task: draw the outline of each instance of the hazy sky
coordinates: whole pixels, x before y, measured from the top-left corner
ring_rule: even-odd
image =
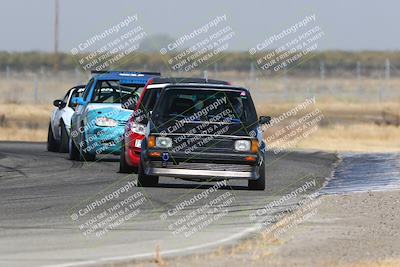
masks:
[[[298,0],[263,1],[249,0],[244,1],[226,0],[216,0],[186,1],[181,0],[157,1],[111,0],[60,0],[60,50],[68,51],[82,41],[116,23],[128,15],[138,14],[140,23],[148,35],[157,34],[166,34],[175,38],[204,24],[217,15],[227,14],[228,23],[236,33],[236,38],[232,41],[231,48],[235,50],[246,50],[273,34],[279,32],[295,23],[307,15],[316,14],[316,23],[321,26],[325,34],[318,47],[322,49],[360,50],[400,50],[400,31],[399,27],[400,1],[344,0],[318,0],[314,1]],[[0,26],[0,50],[15,51],[28,51],[32,50],[49,51],[53,50],[53,40],[54,0],[0,0],[1,5]]]

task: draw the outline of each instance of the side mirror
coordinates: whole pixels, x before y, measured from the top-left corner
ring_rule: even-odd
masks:
[[[85,105],[85,102],[82,97],[73,97],[71,100],[71,102],[73,106],[80,105]]]
[[[61,107],[61,106],[63,102],[62,100],[54,100],[53,103],[54,106],[57,107]]]
[[[270,116],[260,116],[259,120],[259,124],[270,124],[271,118]]]

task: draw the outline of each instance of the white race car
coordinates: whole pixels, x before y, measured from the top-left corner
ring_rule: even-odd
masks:
[[[55,152],[68,152],[68,145],[70,132],[71,122],[71,118],[74,112],[74,107],[70,100],[74,97],[81,97],[83,92],[85,88],[85,85],[78,85],[68,90],[68,91],[62,100],[54,100],[53,104],[56,108],[53,110],[49,124],[48,131],[47,146],[47,150]]]

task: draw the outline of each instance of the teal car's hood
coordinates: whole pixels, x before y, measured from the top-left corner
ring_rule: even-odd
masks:
[[[105,117],[110,118],[116,120],[120,122],[126,122],[129,118],[131,115],[133,111],[131,110],[121,108],[121,104],[105,103],[90,103],[87,107],[88,115],[88,119],[94,119],[97,117]]]

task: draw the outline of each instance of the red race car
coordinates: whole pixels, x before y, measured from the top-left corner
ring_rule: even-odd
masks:
[[[157,101],[161,91],[165,86],[178,83],[181,84],[217,84],[230,85],[229,82],[217,80],[200,78],[179,78],[175,77],[169,78],[160,78],[156,77],[149,80],[145,86],[137,103],[134,111],[127,123],[125,127],[125,131],[121,146],[122,148],[120,156],[120,161],[119,172],[124,173],[130,173],[135,172],[136,174],[140,162],[141,144],[142,140],[144,139],[145,131],[149,117]]]

